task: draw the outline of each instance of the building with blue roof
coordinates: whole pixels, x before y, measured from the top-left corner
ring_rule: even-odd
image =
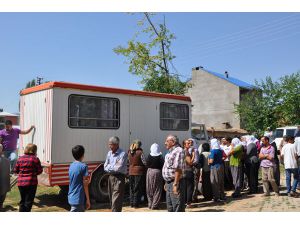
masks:
[[[243,128],[240,118],[235,114],[235,104],[240,104],[244,95],[255,88],[254,86],[246,82],[240,80],[232,76],[227,72],[221,73],[215,72],[202,67],[197,67],[192,69],[191,87],[186,94],[192,99],[192,122],[197,123],[204,124],[208,127],[221,128],[223,129],[228,128],[236,128],[238,129]]]

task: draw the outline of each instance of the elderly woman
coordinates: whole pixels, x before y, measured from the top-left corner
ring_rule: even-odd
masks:
[[[248,178],[249,186],[250,189],[249,194],[253,194],[257,193],[258,185],[258,170],[259,166],[258,151],[256,143],[258,140],[253,136],[247,136],[246,140],[247,142],[247,148],[245,162],[246,169],[246,173]]]
[[[163,189],[163,185],[164,183],[162,175],[162,170],[164,163],[164,159],[160,150],[160,148],[158,144],[154,143],[155,144],[152,144],[150,149],[150,153],[147,159],[147,167],[148,167],[146,179],[146,189],[149,209],[158,209]]]
[[[198,147],[196,142],[195,139],[189,138],[188,140],[190,143],[192,149],[193,147],[194,151],[193,169],[194,175],[194,184],[193,197],[193,201],[196,202],[197,202],[198,193],[198,185],[200,177],[200,169],[199,156],[200,158]]]
[[[205,200],[212,200],[213,196],[212,191],[212,187],[210,179],[210,169],[208,161],[209,159],[210,151],[210,147],[208,143],[204,143],[203,145],[202,143],[202,149],[200,157],[200,164],[202,169],[201,170],[200,177],[200,181],[202,184],[202,193],[204,197]]]
[[[30,212],[33,204],[37,188],[38,181],[36,176],[42,173],[42,167],[39,159],[36,155],[37,151],[37,146],[34,144],[28,144],[25,149],[24,155],[20,157],[17,161],[14,172],[18,175],[18,183],[17,183],[21,197],[20,205],[19,210],[21,212]]]
[[[185,166],[183,174],[183,178],[185,181],[185,199],[187,207],[188,209],[189,207],[190,209],[193,198],[194,184],[194,173],[193,168],[195,156],[195,150],[192,146],[192,143],[188,140],[184,140],[183,143],[183,147],[185,154]]]
[[[224,170],[222,158],[223,158],[223,154],[218,140],[216,139],[212,139],[211,142],[211,152],[209,156],[209,161],[211,173],[210,174],[210,178],[214,197],[214,201],[217,202],[221,200],[225,200],[224,187]]]
[[[140,140],[135,140],[131,145],[129,151],[128,150],[129,170],[129,174],[130,196],[130,201],[131,207],[138,208],[145,189],[145,183],[146,163],[142,148],[141,150],[141,146],[142,144]]]
[[[242,184],[242,160],[241,162],[243,155],[243,147],[242,143],[238,138],[234,138],[231,143],[231,149],[228,155],[230,156],[230,163],[232,178],[233,178],[234,192],[232,193],[232,197],[235,198],[239,197],[241,192]]]

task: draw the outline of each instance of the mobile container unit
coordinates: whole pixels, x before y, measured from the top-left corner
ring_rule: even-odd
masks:
[[[79,144],[84,146],[86,150],[84,160],[88,167],[92,180],[90,187],[92,197],[99,201],[107,199],[107,176],[104,172],[103,167],[108,150],[108,138],[117,135],[120,139],[120,147],[127,151],[133,139],[141,139],[145,155],[149,154],[151,143],[158,143],[163,150],[166,135],[171,134],[177,135],[180,140],[190,137],[191,101],[189,97],[183,96],[112,88],[60,82],[49,82],[38,86],[22,90],[20,102],[20,120],[21,130],[34,124],[37,128],[29,135],[21,136],[20,147],[21,152],[28,143],[35,143],[38,147],[37,154],[41,161],[44,168],[43,173],[39,178],[39,183],[48,186],[53,186],[57,185],[63,187],[68,185],[68,168],[73,159],[71,151],[72,147]]]

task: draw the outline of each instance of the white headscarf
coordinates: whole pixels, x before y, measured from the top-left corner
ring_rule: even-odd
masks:
[[[193,143],[192,147],[197,150],[198,148],[197,144],[195,139],[191,138],[188,139],[188,140],[193,142]]]
[[[150,155],[154,157],[157,156],[161,155],[163,153],[160,152],[160,148],[158,144],[156,143],[155,143],[151,145],[150,150]]]
[[[246,142],[247,140],[247,145],[251,144],[252,143],[256,144],[257,140],[258,141],[253,135],[249,135],[248,137],[247,135]]]
[[[233,144],[233,147],[238,147],[236,146],[242,145],[242,143],[239,138],[233,138],[231,143]]]
[[[220,145],[218,140],[214,138],[214,139],[211,140],[211,149],[220,149]]]

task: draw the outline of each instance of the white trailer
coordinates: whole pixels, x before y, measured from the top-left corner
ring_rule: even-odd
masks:
[[[156,93],[86,85],[61,82],[49,82],[38,86],[22,90],[20,94],[20,124],[21,130],[35,124],[36,130],[29,135],[21,136],[20,143],[21,155],[27,143],[35,143],[38,147],[37,154],[41,161],[44,168],[43,173],[39,178],[39,183],[48,186],[63,186],[68,185],[68,168],[73,159],[71,151],[72,147],[79,144],[84,146],[86,150],[84,161],[88,166],[90,175],[92,176],[91,193],[94,198],[100,201],[107,198],[107,177],[103,171],[103,166],[108,150],[108,138],[117,135],[120,139],[120,147],[126,151],[133,140],[138,138],[142,141],[144,152],[148,155],[151,144],[157,142],[164,150],[164,142],[167,134],[176,134],[181,141],[191,135],[191,98],[184,96]]]

